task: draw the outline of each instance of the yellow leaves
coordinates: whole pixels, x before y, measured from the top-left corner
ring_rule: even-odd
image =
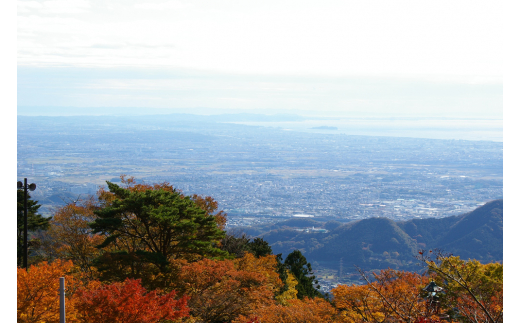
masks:
[[[243,257],[234,260],[235,266],[238,270],[261,274],[263,276],[267,279],[267,285],[270,290],[275,291],[282,287],[283,283],[279,277],[278,273],[276,271],[277,265],[276,256],[272,255],[256,258],[250,252],[246,252]]]
[[[444,281],[444,287],[449,291],[448,296],[448,300],[456,305],[462,315],[475,321],[487,321],[494,322],[502,319],[503,303],[503,265],[499,263],[482,264],[476,260],[463,261],[458,257],[450,256],[437,252],[437,259],[438,263],[431,261],[425,261],[430,271],[437,273]]]
[[[287,278],[286,281],[288,288],[286,291],[276,297],[276,299],[280,304],[285,305],[289,305],[288,301],[292,299],[296,299],[298,291],[295,288],[298,283],[296,279],[293,274],[291,274],[289,270],[286,270],[287,274]]]

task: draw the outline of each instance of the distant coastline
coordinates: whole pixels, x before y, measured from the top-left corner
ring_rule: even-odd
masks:
[[[17,111],[17,118],[43,117],[73,117],[85,116],[101,118],[122,117],[140,117],[150,120],[157,118],[173,118],[190,122],[202,122],[238,124],[258,127],[277,128],[292,131],[312,133],[335,134],[366,136],[413,138],[453,140],[490,141],[503,142],[503,130],[502,119],[497,118],[425,117],[413,117],[409,116],[395,117],[370,117],[352,116],[346,117],[304,116],[296,114],[229,113],[223,114],[191,114],[181,109],[107,108],[82,108],[70,109],[55,107],[26,107],[20,106]]]

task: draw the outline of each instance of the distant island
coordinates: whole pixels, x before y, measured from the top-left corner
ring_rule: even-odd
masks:
[[[319,126],[317,127],[313,127],[309,129],[324,130],[338,130],[338,128],[337,127],[329,126]]]

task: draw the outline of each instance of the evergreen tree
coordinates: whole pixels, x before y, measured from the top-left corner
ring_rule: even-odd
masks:
[[[282,281],[283,285],[277,293],[277,295],[281,295],[289,289],[287,269],[286,265],[283,262],[282,254],[281,253],[276,255],[277,266],[276,270],[279,276],[279,277]]]
[[[312,269],[310,264],[299,250],[295,250],[287,256],[284,262],[285,267],[292,273],[298,282],[296,288],[298,292],[297,297],[302,300],[305,296],[312,298],[317,297],[322,297],[322,294],[318,290],[320,287],[316,278],[313,274]]]
[[[111,196],[108,203],[98,210],[94,211],[98,218],[90,225],[94,233],[100,233],[106,235],[106,239],[99,247],[110,247],[111,251],[106,252],[96,260],[95,264],[102,273],[102,278],[108,280],[123,280],[127,278],[143,278],[143,283],[146,283],[145,274],[151,277],[159,273],[169,272],[169,262],[178,259],[193,261],[206,257],[225,257],[229,254],[214,246],[226,234],[219,229],[214,216],[209,215],[188,196],[183,195],[174,189],[170,190],[162,187],[152,188],[123,188],[111,182],[107,182]]]
[[[238,234],[232,230],[227,232],[225,238],[221,241],[220,245],[220,249],[226,251],[231,255],[233,255],[237,258],[240,258],[244,256],[246,251],[252,254],[257,258],[269,255],[272,255],[272,250],[268,242],[258,237],[252,241],[248,235],[244,233]]]
[[[248,247],[250,251],[256,258],[266,256],[272,254],[272,249],[267,241],[266,241],[262,238],[257,237],[252,241],[248,243]]]
[[[225,237],[221,240],[220,245],[220,249],[225,251],[236,258],[240,258],[244,256],[246,251],[250,251],[249,246],[250,240],[246,234],[244,233],[240,235],[235,234],[232,232],[227,232]]]
[[[39,205],[37,201],[32,200],[28,192],[27,194],[27,215],[28,233],[40,230],[45,230],[49,228],[49,222],[51,218],[44,218],[41,214],[37,213],[41,205]],[[23,259],[24,227],[24,190],[17,190],[17,265],[22,267]],[[37,241],[28,238],[29,253],[31,249],[31,246]]]

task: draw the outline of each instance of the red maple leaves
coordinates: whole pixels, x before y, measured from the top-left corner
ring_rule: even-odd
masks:
[[[164,320],[173,320],[190,315],[187,305],[187,295],[177,300],[174,298],[177,292],[173,291],[163,295],[159,295],[157,291],[147,292],[145,288],[141,286],[140,280],[127,279],[122,283],[114,283],[91,290],[85,290],[81,289],[77,291],[78,302],[75,304],[80,316],[87,317],[90,322],[118,322],[133,323],[156,322]]]

